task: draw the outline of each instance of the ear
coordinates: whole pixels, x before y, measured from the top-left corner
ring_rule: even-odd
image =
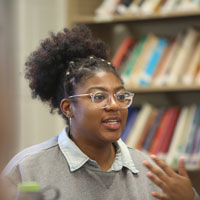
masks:
[[[73,117],[73,112],[71,103],[72,103],[70,99],[67,99],[65,98],[61,100],[60,107],[62,111],[62,112],[66,117],[71,118]]]

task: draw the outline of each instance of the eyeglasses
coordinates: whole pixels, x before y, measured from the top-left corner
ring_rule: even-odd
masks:
[[[102,91],[98,91],[98,92],[86,94],[83,94],[70,96],[67,98],[74,98],[79,97],[90,96],[92,101],[95,106],[102,109],[103,108],[105,108],[109,106],[111,102],[112,95],[110,93]],[[134,95],[135,94],[127,91],[121,91],[114,94],[113,95],[114,98],[116,103],[117,103],[120,108],[128,108],[132,103]]]

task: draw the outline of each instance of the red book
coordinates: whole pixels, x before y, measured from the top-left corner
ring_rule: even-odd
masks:
[[[168,144],[170,143],[173,132],[176,122],[179,113],[179,109],[176,107],[169,107],[165,112],[162,119],[159,127],[157,131],[156,135],[154,139],[154,141],[150,149],[150,153],[153,154],[157,154],[164,151],[167,147]]]
[[[167,153],[168,151],[169,146],[171,142],[172,136],[173,136],[175,127],[179,116],[180,110],[180,108],[179,107],[175,107],[171,109],[173,109],[173,114],[172,114],[170,122],[167,133],[164,139],[164,143],[162,144],[161,149],[160,151],[164,153]]]
[[[163,115],[158,128],[157,130],[151,146],[149,152],[151,154],[157,154],[155,153],[159,152],[160,146],[161,145],[163,141],[162,142],[163,137],[166,133],[170,122],[170,118],[172,113],[170,109],[171,108],[168,108]]]
[[[113,66],[117,69],[118,69],[124,58],[128,52],[130,48],[131,48],[134,43],[135,40],[133,38],[127,37],[129,38],[125,38],[122,43],[121,43],[114,56],[113,57],[111,62]]]

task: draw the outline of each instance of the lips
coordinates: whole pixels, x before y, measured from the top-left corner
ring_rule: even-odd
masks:
[[[104,127],[110,130],[116,130],[120,128],[121,124],[121,118],[117,117],[111,117],[113,118],[109,118],[105,119],[102,121],[104,126],[106,126]]]

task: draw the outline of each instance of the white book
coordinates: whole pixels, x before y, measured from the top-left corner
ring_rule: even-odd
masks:
[[[172,137],[168,152],[166,158],[166,163],[171,166],[172,166],[172,165],[174,158],[175,155],[174,155],[180,141],[184,131],[186,122],[188,115],[189,111],[189,107],[186,106],[182,108],[178,119],[177,122],[174,132],[173,137]]]
[[[161,12],[164,13],[170,12],[174,10],[176,6],[176,3],[180,0],[167,0],[167,1],[161,9]]]
[[[111,16],[115,11],[117,7],[120,2],[120,0],[103,0],[99,7],[95,10],[95,13],[96,17],[101,17],[99,18],[103,17],[101,18],[106,17],[104,18]]]
[[[188,111],[188,113],[184,124],[184,128],[181,133],[180,136],[179,140],[178,140],[176,145],[177,145],[172,156],[172,159],[170,163],[169,164],[174,167],[176,167],[178,160],[180,156],[184,156],[185,155],[185,151],[192,127],[193,121],[195,115],[196,105],[191,105],[193,106],[189,106]]]
[[[189,29],[186,34],[185,39],[184,37],[182,48],[180,48],[176,59],[175,60],[173,64],[172,69],[168,75],[167,80],[167,85],[174,85],[179,81],[180,75],[183,70],[185,70],[185,65],[188,59],[191,55],[190,54],[194,45],[197,40],[199,36],[199,34],[196,30],[192,29]]]
[[[195,75],[197,71],[198,66],[200,63],[200,39],[197,44],[195,50],[194,48],[193,55],[192,54],[191,59],[189,63],[188,62],[188,66],[182,77],[182,80],[183,84],[187,85],[191,85],[193,82],[195,78]]]
[[[141,9],[142,14],[148,14],[146,15],[154,13],[156,8],[161,1],[162,0],[150,0],[146,1],[142,4]]]
[[[147,103],[143,105],[142,108],[139,113],[137,117],[134,125],[127,138],[126,144],[131,147],[134,148],[138,141],[140,137],[146,123],[153,109],[153,106]]]
[[[172,45],[173,45],[171,51],[170,51],[168,56],[162,68],[160,73],[159,74],[156,78],[152,80],[152,85],[159,86],[160,86],[164,85],[167,81],[168,74],[170,71],[172,67],[178,52],[181,47],[182,41],[184,36],[185,35],[181,32],[177,37]]]

